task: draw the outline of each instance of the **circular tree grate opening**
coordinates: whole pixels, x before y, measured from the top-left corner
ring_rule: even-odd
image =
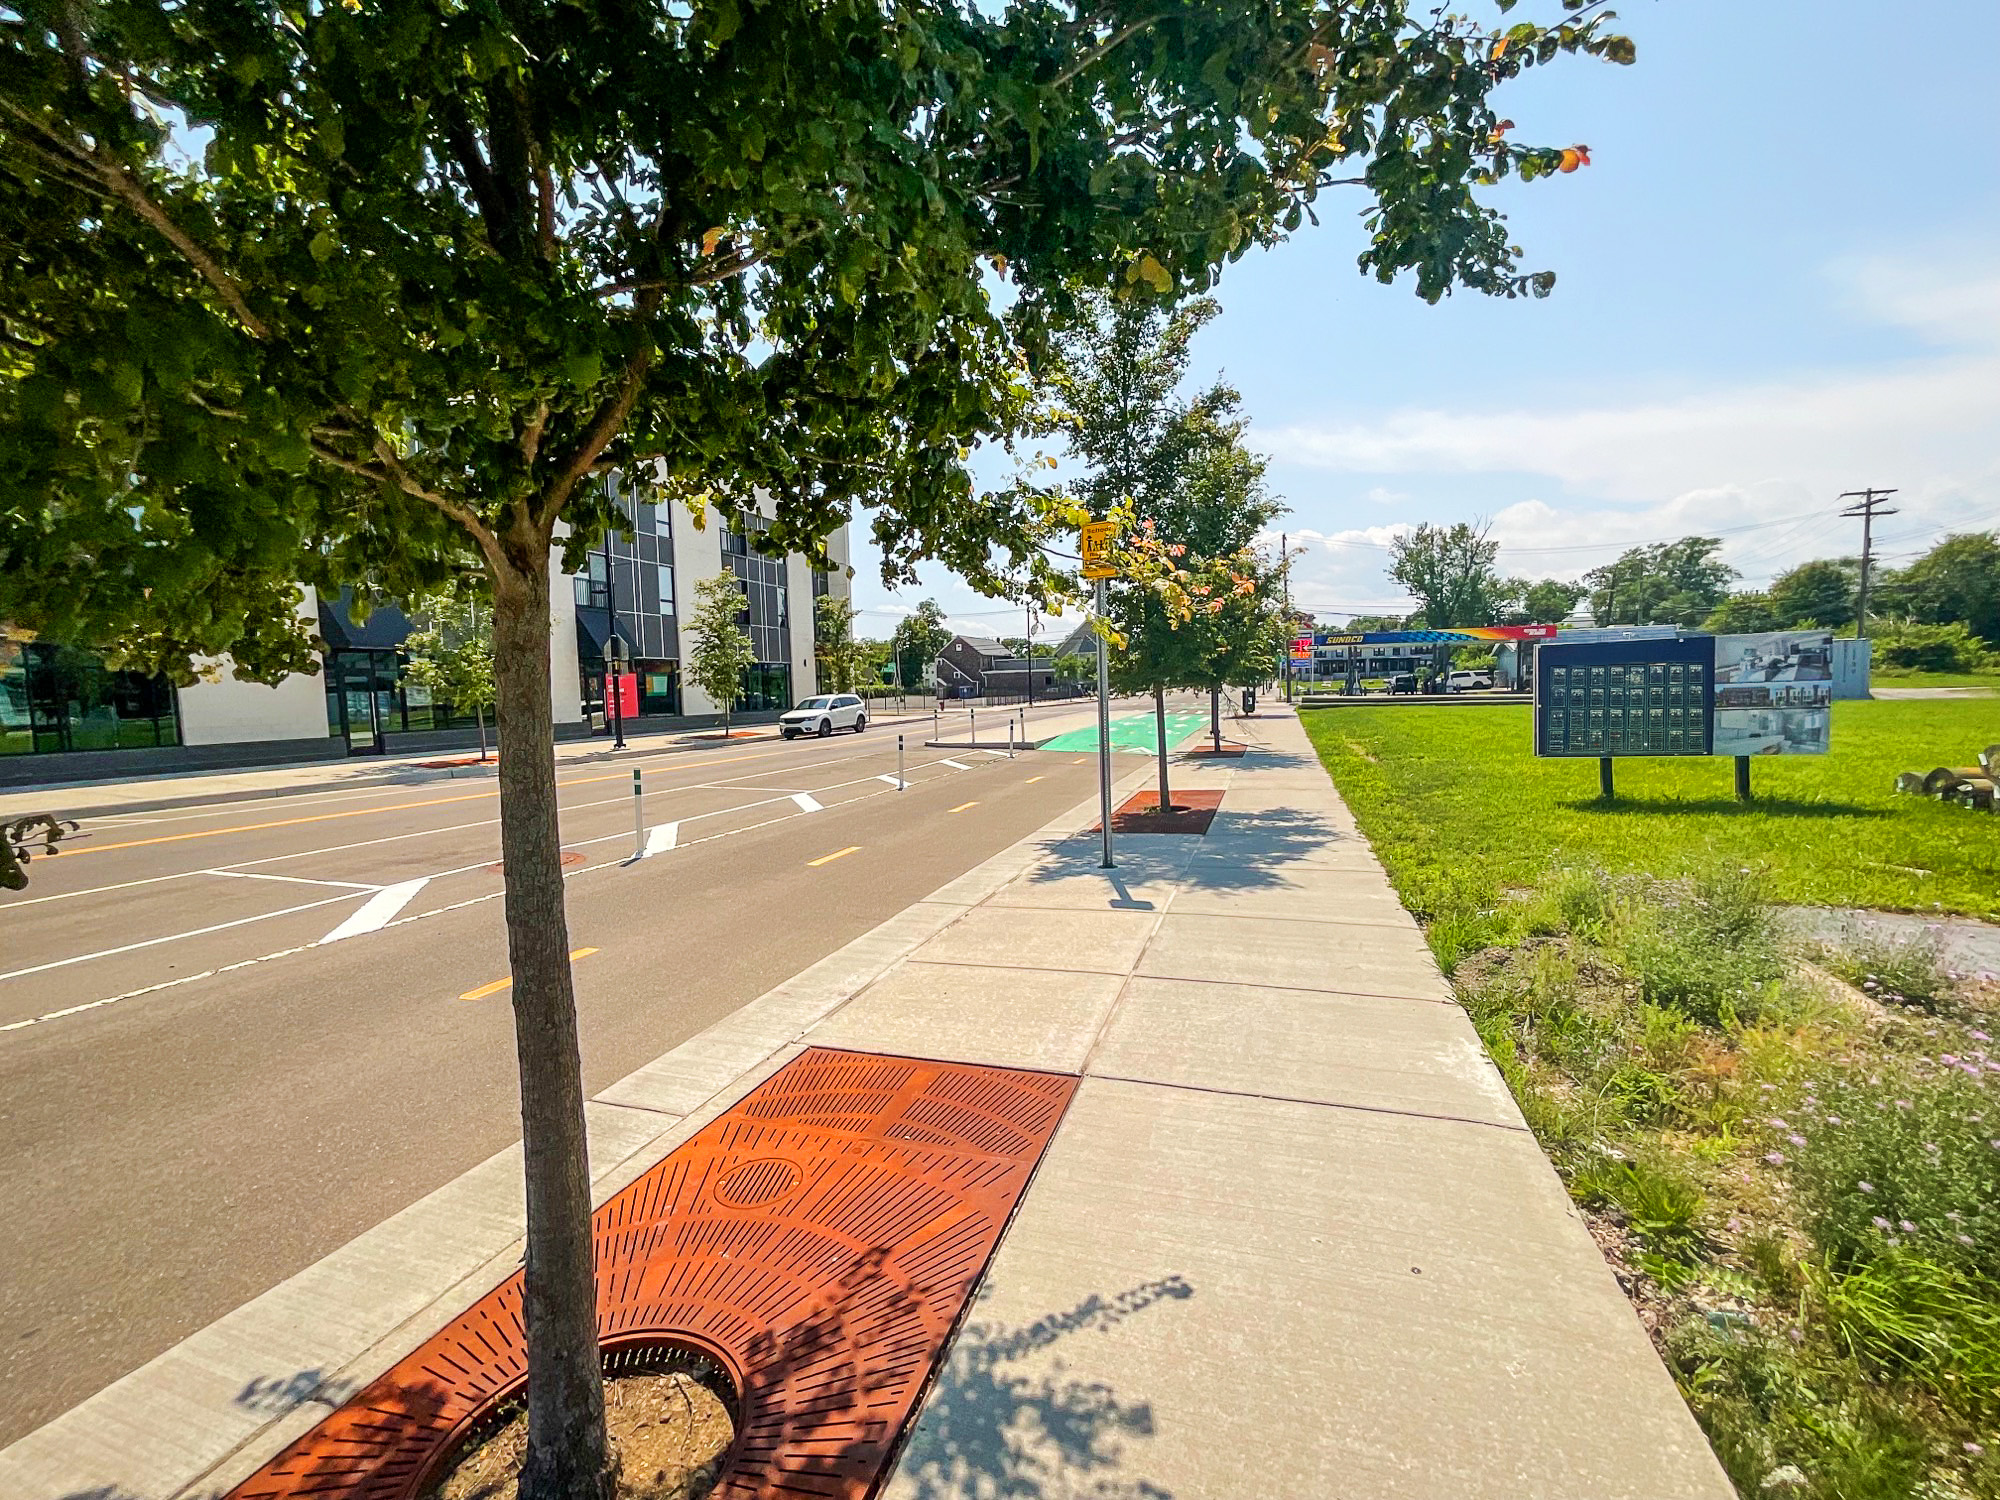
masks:
[[[722,1364],[706,1354],[677,1345],[651,1344],[604,1351],[603,1362],[607,1430],[619,1463],[618,1500],[700,1500],[712,1491],[736,1434],[741,1402]],[[526,1392],[515,1391],[469,1422],[430,1481],[419,1492],[424,1500],[516,1500],[518,1472],[527,1450]]]

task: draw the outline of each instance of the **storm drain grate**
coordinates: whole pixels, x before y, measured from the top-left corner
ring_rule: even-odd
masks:
[[[721,1498],[870,1496],[946,1340],[1076,1087],[1073,1077],[818,1049],[803,1054],[596,1211],[598,1327],[610,1360],[619,1351],[681,1346],[717,1359],[739,1396],[738,1433],[713,1493]],[[419,1493],[466,1438],[519,1392],[526,1376],[519,1272],[232,1492],[232,1500],[405,1500]]]

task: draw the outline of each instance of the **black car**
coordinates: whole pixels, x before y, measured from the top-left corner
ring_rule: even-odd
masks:
[[[1388,680],[1387,691],[1392,694],[1415,694],[1418,690],[1418,680],[1414,673],[1399,673],[1391,676]]]

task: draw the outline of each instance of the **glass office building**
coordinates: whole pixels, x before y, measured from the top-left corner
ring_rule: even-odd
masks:
[[[163,677],[111,668],[100,653],[89,648],[24,637],[0,625],[0,755],[15,756],[175,746],[181,742],[176,689]]]

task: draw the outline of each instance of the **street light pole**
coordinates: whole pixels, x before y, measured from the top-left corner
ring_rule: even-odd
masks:
[[[1095,639],[1097,667],[1099,778],[1101,834],[1101,867],[1108,869],[1115,867],[1113,844],[1109,722],[1108,652],[1105,639],[1100,630]],[[1095,603],[1098,620],[1103,621],[1108,613],[1106,580],[1100,577],[1096,582]]]

